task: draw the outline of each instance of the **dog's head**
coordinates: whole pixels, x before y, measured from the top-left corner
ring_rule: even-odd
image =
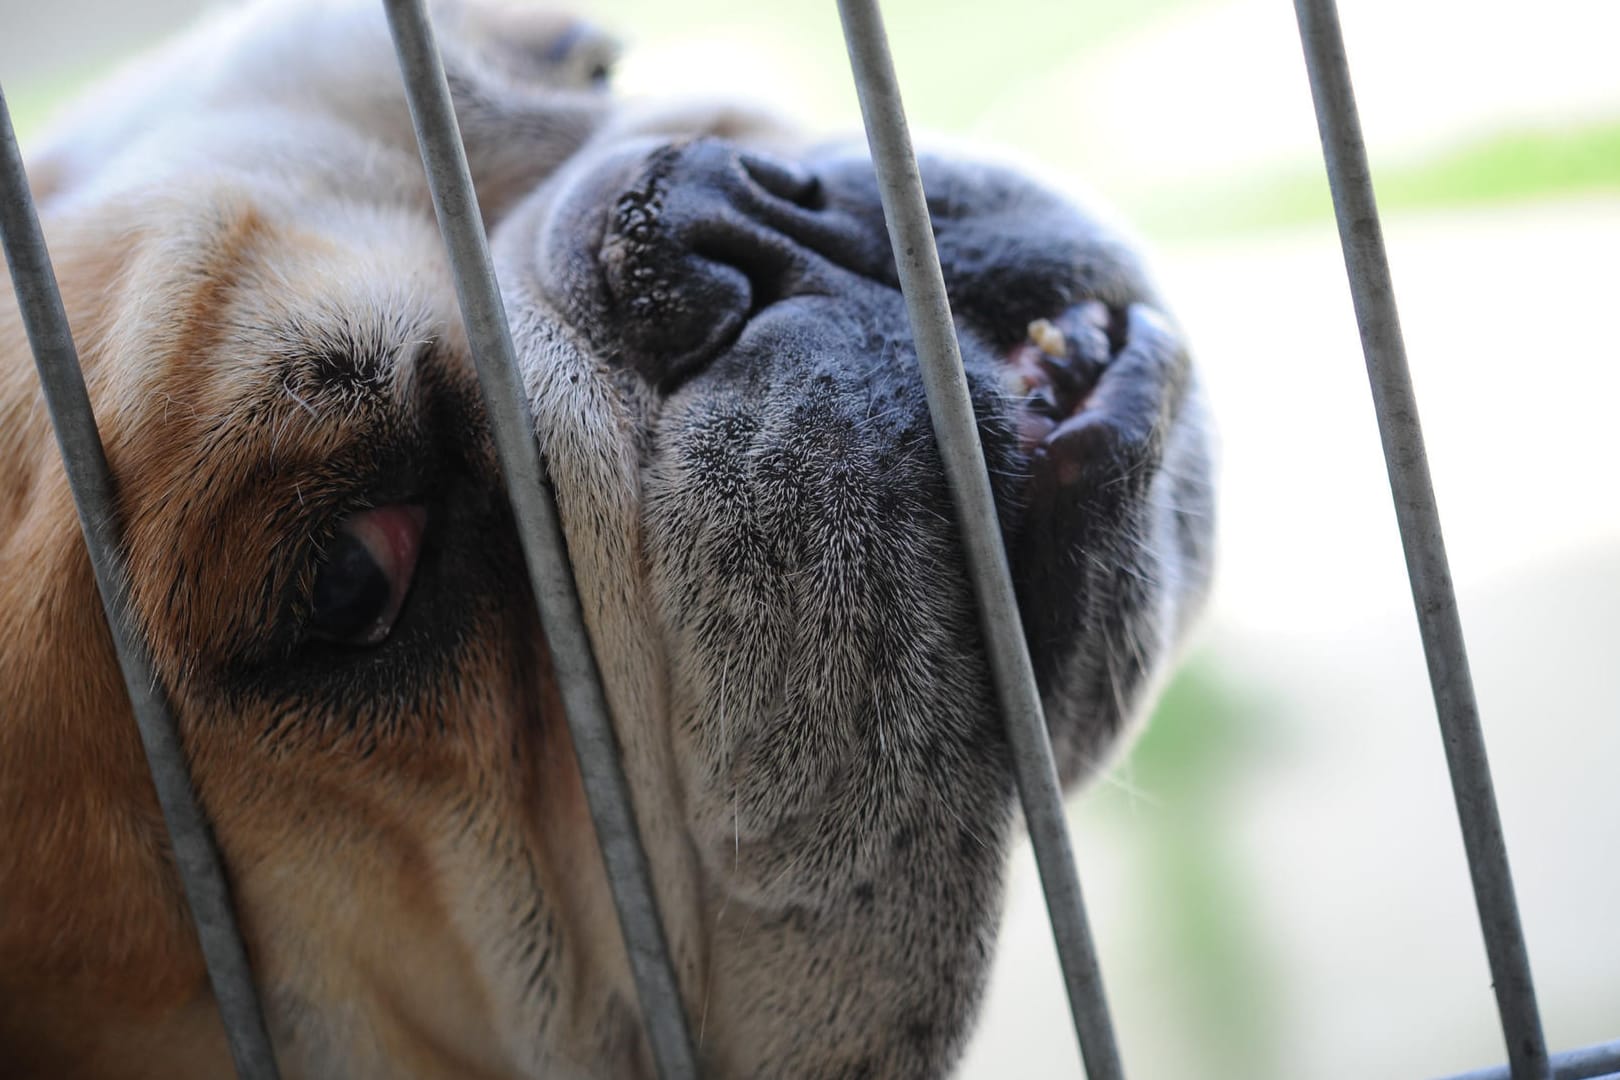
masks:
[[[374,196],[317,155],[315,165],[161,174],[58,210],[49,234],[113,468],[139,612],[222,848],[285,1072],[310,1076],[631,1076],[649,1068],[617,925],[437,236],[419,199]],[[869,165],[859,152],[706,135],[632,136],[628,122],[554,152],[492,234],[498,273],[701,1056],[715,1075],[938,1075],[961,1047],[990,957],[1013,798],[1007,753]],[[1206,579],[1210,504],[1201,408],[1184,351],[1127,244],[1082,209],[1010,171],[932,157],[923,173],[1060,767],[1072,779],[1093,768],[1135,716]],[[6,312],[0,373],[0,452],[11,478],[0,492],[1,807],[10,839],[0,855],[0,1039],[35,1072],[217,1074],[224,1051],[20,330]],[[501,85],[467,132],[476,166],[486,134],[506,163],[544,105]],[[381,124],[344,127],[366,169],[416,174],[379,148]]]

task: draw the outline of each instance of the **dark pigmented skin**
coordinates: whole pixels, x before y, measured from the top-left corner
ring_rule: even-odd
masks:
[[[938,1076],[957,1058],[987,971],[1013,799],[1008,760],[869,162],[838,146],[786,158],[706,138],[634,141],[589,150],[496,235],[503,280],[521,280],[514,302],[547,306],[619,387],[638,453],[642,549],[663,650],[669,659],[672,739],[713,929],[704,1002],[708,1065],[722,1076]],[[1071,203],[1000,167],[926,157],[922,173],[1019,595],[1062,774],[1070,782],[1095,768],[1138,712],[1208,583],[1212,500],[1202,404],[1186,351],[1129,245]],[[1063,355],[1031,362],[1028,325],[1043,317],[1066,329]],[[519,349],[538,365],[552,346],[519,328]],[[1015,366],[1028,377],[1010,390],[1002,377]]]

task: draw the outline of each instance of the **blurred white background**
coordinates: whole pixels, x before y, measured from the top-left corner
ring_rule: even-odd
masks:
[[[1093,2],[890,0],[890,32],[915,126],[1012,150],[1120,206],[1144,234],[1206,374],[1223,435],[1220,577],[1212,611],[1185,668],[1137,751],[1073,802],[1076,840],[1128,1073],[1137,1078],[1425,1078],[1504,1060],[1326,189],[1291,5],[1281,0],[1099,0]],[[1620,5],[1608,0],[1456,4],[1435,0],[1357,0],[1342,13],[1531,953],[1550,1044],[1561,1049],[1620,1037],[1620,422],[1620,258]],[[852,131],[860,126],[832,4],[640,0],[591,6],[630,43],[618,80],[628,93],[738,96],[779,106],[817,128]],[[1081,1076],[1032,862],[1018,851],[992,993],[963,1071],[975,1078]],[[25,137],[75,84],[186,19],[197,4],[0,0],[0,70]]]

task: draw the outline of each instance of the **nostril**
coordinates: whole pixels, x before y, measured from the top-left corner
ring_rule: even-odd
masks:
[[[819,177],[802,167],[751,153],[744,153],[738,156],[743,168],[751,179],[769,194],[807,210],[818,211],[825,208],[826,198]]]
[[[789,281],[795,268],[791,248],[782,245],[769,232],[746,229],[721,228],[693,239],[692,253],[713,265],[726,267],[746,277],[748,301],[745,318],[750,318],[791,293]]]

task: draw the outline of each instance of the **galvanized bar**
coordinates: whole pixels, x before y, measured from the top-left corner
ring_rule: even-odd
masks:
[[[1620,1040],[1553,1054],[1550,1059],[1552,1080],[1611,1080],[1620,1074]],[[1443,1080],[1512,1080],[1509,1066],[1496,1066],[1447,1077]]]
[[[439,51],[422,0],[384,0],[424,163],[526,561],[642,1009],[645,1028],[660,1077],[681,1080],[698,1075],[679,988],[669,954],[596,662],[590,645],[549,478],[543,466],[523,385]]]
[[[1420,628],[1501,1021],[1514,1080],[1543,1080],[1548,1074],[1548,1059],[1452,583],[1392,286],[1335,0],[1294,0],[1333,199]]]
[[[1036,858],[1086,1072],[1092,1080],[1119,1080],[1123,1073],[1071,847],[1049,735],[1018,610],[994,501],[924,196],[882,19],[875,0],[838,0],[845,37],[879,185],[884,213],[912,328],[929,407],[977,599],[982,630],[1013,756],[1015,773]]]
[[[238,1075],[246,1080],[275,1080],[278,1073],[243,942],[235,919],[223,865],[210,828],[191,783],[187,761],[160,681],[132,613],[112,479],[4,97],[0,88],[0,237],[76,507],[124,681]]]

